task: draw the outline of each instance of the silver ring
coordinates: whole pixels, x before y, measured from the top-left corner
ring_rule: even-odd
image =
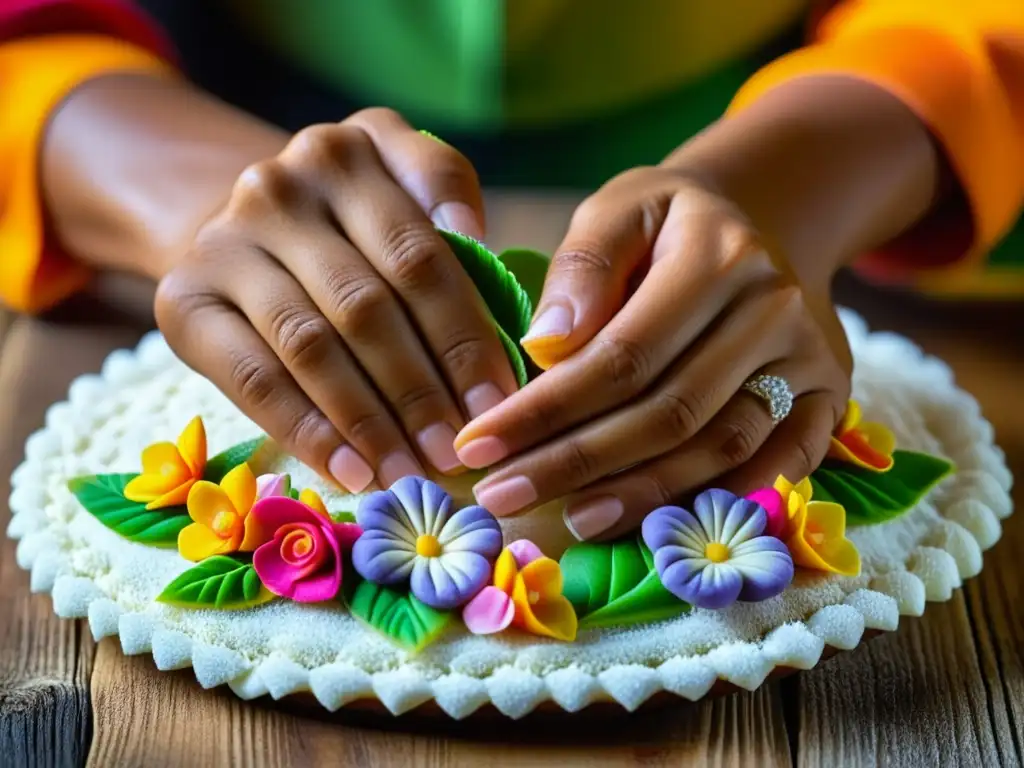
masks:
[[[787,381],[783,377],[772,375],[760,374],[753,377],[744,383],[742,389],[756,396],[765,402],[768,408],[774,427],[787,417],[792,409],[794,397]]]

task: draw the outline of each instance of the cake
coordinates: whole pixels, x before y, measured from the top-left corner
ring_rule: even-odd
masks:
[[[470,497],[471,478],[405,478],[392,488],[361,496],[346,495],[274,444],[212,385],[178,360],[157,332],[145,337],[136,350],[112,353],[99,375],[83,375],[72,384],[67,401],[52,405],[12,479],[10,536],[18,539],[17,563],[31,572],[31,591],[51,593],[55,612],[66,619],[87,618],[94,638],[117,636],[125,654],[151,654],[159,670],[191,668],[202,687],[227,685],[242,699],[309,693],[327,710],[370,699],[399,715],[430,701],[453,718],[465,718],[487,704],[515,719],[548,702],[574,713],[596,702],[614,702],[630,712],[661,691],[696,701],[721,681],[752,691],[777,668],[810,669],[830,650],[855,648],[867,632],[896,631],[900,616],[921,616],[928,601],[942,601],[982,567],[982,552],[999,539],[1002,520],[1011,513],[1011,475],[974,398],[957,388],[948,367],[894,334],[869,333],[856,314],[841,313],[855,361],[849,429],[861,429],[889,465],[865,469],[837,453],[806,483],[781,482],[745,499],[709,489],[687,508],[653,510],[638,534],[607,544],[578,544],[565,532],[557,503],[499,524]],[[745,546],[757,555],[748,573],[736,559],[736,590],[729,595],[671,575],[671,567],[691,555],[677,536],[700,541],[700,570],[737,558],[739,539],[716,541],[713,528],[745,526]],[[174,483],[152,475],[160,457],[178,463]],[[502,335],[512,357],[517,318],[530,315],[527,302]],[[815,514],[827,523],[813,538],[802,529]],[[459,551],[448,581],[442,557]],[[869,424],[896,444],[877,443]]]

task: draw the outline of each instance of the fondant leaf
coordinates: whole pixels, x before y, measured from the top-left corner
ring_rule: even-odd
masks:
[[[102,474],[75,478],[68,482],[68,487],[85,509],[100,522],[126,539],[151,546],[171,548],[176,548],[178,533],[192,521],[183,507],[169,507],[151,511],[146,509],[146,503],[129,501],[123,494],[125,487],[137,474]]]
[[[356,517],[352,512],[344,511],[339,512],[332,512],[331,516],[335,523],[356,523]]]
[[[439,230],[464,269],[473,282],[499,329],[499,334],[520,386],[524,386],[528,378],[527,358],[518,341],[525,335],[529,327],[533,308],[529,297],[516,278],[494,254],[482,244],[462,234]]]
[[[359,582],[347,600],[350,613],[394,642],[410,650],[418,651],[437,639],[448,628],[454,614],[434,609],[424,604],[408,593],[363,580]]]
[[[231,610],[251,607],[272,600],[275,596],[264,587],[252,563],[231,557],[218,555],[207,558],[181,574],[165,587],[156,599],[160,602],[188,608],[212,608],[222,610]]]
[[[549,257],[537,251],[524,248],[512,248],[504,251],[497,257],[513,275],[519,284],[523,288],[531,302],[532,308],[536,308],[541,297],[545,278],[550,262]]]
[[[831,501],[842,505],[846,511],[847,525],[866,525],[882,523],[895,518],[910,510],[933,488],[953,470],[953,465],[945,459],[924,453],[896,450],[893,455],[893,467],[886,473],[873,472],[848,463],[826,462],[810,476],[814,500]]]
[[[228,472],[251,458],[265,441],[265,436],[237,444],[209,459],[204,475],[204,479],[212,483],[219,483]]]
[[[581,543],[567,549],[560,562],[563,578],[563,594],[572,604],[580,619],[580,628],[643,623],[676,616],[689,610],[689,605],[679,600],[663,586],[653,564],[653,559],[639,536],[606,543]]]

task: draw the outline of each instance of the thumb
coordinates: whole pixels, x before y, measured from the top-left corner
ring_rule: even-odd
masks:
[[[611,320],[625,302],[635,274],[645,261],[650,251],[650,244],[644,231],[643,216],[625,213],[609,216],[589,201],[578,209],[566,237],[554,256],[546,276],[543,291],[528,332],[521,340],[522,346],[537,366],[545,370],[582,348]]]

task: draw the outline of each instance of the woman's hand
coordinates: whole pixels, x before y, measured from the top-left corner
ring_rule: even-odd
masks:
[[[253,165],[241,174],[226,205],[200,229],[187,256],[160,282],[156,307],[159,326],[178,355],[223,390],[243,411],[299,459],[356,493],[375,480],[384,487],[406,474],[423,474],[421,455],[439,472],[450,473],[462,468],[451,443],[466,418],[477,416],[515,391],[515,380],[487,312],[469,279],[435,229],[434,223],[481,237],[483,216],[480,188],[470,163],[450,146],[417,132],[390,110],[364,110],[339,124],[311,126],[297,134],[277,157]]]
[[[825,455],[833,428],[843,414],[850,389],[850,357],[827,295],[809,296],[785,264],[772,262],[747,219],[727,200],[671,167],[635,169],[613,180],[579,207],[552,264],[533,325],[523,344],[542,367],[558,362],[527,388],[471,424],[458,438],[459,456],[468,467],[484,467],[510,459],[474,489],[479,502],[502,516],[569,494],[567,518],[579,538],[612,537],[637,526],[647,512],[717,478],[742,492],[772,481],[779,472],[795,478],[806,476]],[[792,413],[774,429],[766,403],[742,389],[743,383],[758,373],[784,377],[796,398]]]

